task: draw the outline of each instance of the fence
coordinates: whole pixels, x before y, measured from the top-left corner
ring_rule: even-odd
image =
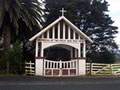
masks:
[[[86,66],[86,74],[93,75],[120,75],[120,64],[107,64],[93,63],[87,63]]]
[[[25,62],[25,74],[28,75],[35,75],[35,64],[30,61],[31,62]]]
[[[77,60],[65,61],[58,61],[44,60],[44,75],[47,76],[76,76],[77,74]]]
[[[93,63],[86,63],[86,74],[89,75],[120,75],[120,64],[107,64]],[[31,62],[25,62],[25,74],[28,75],[35,75],[35,64],[30,61]]]

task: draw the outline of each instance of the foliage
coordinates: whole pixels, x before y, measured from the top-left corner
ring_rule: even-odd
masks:
[[[20,41],[18,39],[13,45],[13,49],[12,47],[9,53],[8,59],[9,61],[9,65],[10,73],[15,73],[19,74],[23,72],[22,70],[25,70],[23,68],[24,64],[23,55],[22,56],[23,52],[22,49],[20,45]]]
[[[117,34],[118,33],[117,28],[118,27],[111,25],[115,22],[113,21],[112,21],[111,17],[107,14],[108,10],[108,6],[109,6],[108,2],[105,0],[45,0],[46,10],[45,8],[46,13],[45,15],[46,19],[46,23],[44,24],[45,26],[49,24],[59,17],[61,15],[59,11],[61,8],[65,8],[67,11],[67,13],[65,13],[65,16],[74,24],[83,32],[87,35],[92,39],[94,43],[90,46],[87,47],[88,49],[87,53],[90,54],[94,55],[96,57],[96,61],[98,56],[103,54],[107,52],[111,53],[115,50],[113,49],[117,49],[117,46],[115,40],[114,42],[115,34]],[[89,57],[87,57],[91,59],[93,58]],[[113,57],[111,56],[110,56],[111,58]],[[108,57],[103,57],[106,58]],[[100,57],[102,57],[101,55]],[[108,61],[109,63],[109,60]]]
[[[40,27],[40,22],[41,24],[43,20],[42,13],[43,15],[43,11],[41,7],[43,5],[37,0],[0,0],[0,33],[4,34],[2,35],[4,39],[4,58],[2,59],[4,63],[5,66],[7,61],[7,69],[8,69],[9,63],[13,62],[12,61],[10,62],[8,63],[7,59],[8,60],[9,60],[8,57],[9,52],[12,52],[8,50],[10,50],[11,43],[11,39],[12,39],[12,43],[14,43],[17,39],[23,40],[23,39],[25,40],[21,42],[26,45],[27,41],[26,37],[30,36],[31,31],[30,33],[28,30],[32,30],[34,28],[32,27],[37,27],[39,31]],[[17,63],[17,62],[18,61],[14,62]],[[16,36],[17,35],[19,36]],[[27,36],[24,36],[25,35]],[[22,36],[22,39],[21,38]]]
[[[87,62],[98,63],[115,63],[116,59],[117,61],[115,53],[110,52],[108,51],[104,51],[106,52],[98,53],[93,52],[95,53],[91,53],[86,56],[90,57],[87,59]]]
[[[16,28],[16,32],[18,28],[19,30],[19,26],[18,22],[21,18],[29,28],[32,29],[32,25],[38,25],[39,27],[38,22],[42,22],[42,17],[41,19],[42,15],[42,10],[40,6],[42,5],[37,1],[39,0],[28,0],[30,1],[24,0],[0,0],[0,27],[4,24],[10,24]]]
[[[18,34],[19,31],[22,26],[21,27],[20,22],[24,22],[24,23],[28,29],[28,30],[32,30],[32,27],[35,25],[39,27],[40,29],[40,22],[44,21],[43,20],[42,17],[42,12],[43,10],[41,8],[41,3],[38,2],[38,0],[32,0],[26,1],[28,0],[0,0],[0,29],[3,33],[4,41],[4,50],[7,56],[8,51],[9,52],[11,41],[11,34],[15,34],[14,33]]]

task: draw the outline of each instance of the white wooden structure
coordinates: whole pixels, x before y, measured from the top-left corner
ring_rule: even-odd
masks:
[[[94,42],[79,29],[74,25],[65,17],[64,16],[63,12],[62,11],[62,16],[60,17],[48,26],[42,30],[34,36],[29,40],[31,42],[35,40],[36,40],[36,46],[35,63],[35,73],[36,75],[47,76],[70,76],[85,75],[86,73],[86,40],[89,44],[90,43]],[[71,60],[69,61],[58,61],[46,60],[46,58],[44,58],[44,51],[46,48],[50,48],[51,47],[61,47],[66,49],[70,51]]]
[[[25,62],[25,74],[28,75],[35,75],[35,64],[30,61],[31,62]]]
[[[120,64],[110,64],[96,63],[86,63],[86,74],[93,75],[120,75]]]

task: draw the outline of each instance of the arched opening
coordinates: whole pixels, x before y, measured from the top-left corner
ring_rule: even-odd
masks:
[[[44,58],[49,60],[58,61],[62,60],[63,61],[69,61],[71,59],[70,50],[67,49],[62,47],[56,46],[51,46],[53,47],[49,47],[45,49],[44,50]]]

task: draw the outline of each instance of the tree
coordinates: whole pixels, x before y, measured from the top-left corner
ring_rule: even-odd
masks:
[[[115,34],[118,34],[117,27],[112,25],[114,23],[107,13],[108,11],[108,7],[109,5],[107,1],[105,0],[47,0],[45,1],[46,7],[46,21],[45,25],[47,25],[54,21],[56,19],[60,16],[59,10],[64,7],[67,11],[67,13],[65,13],[65,16],[81,30],[92,39],[94,43],[89,47],[88,48],[87,54],[89,54],[88,57],[89,55],[94,53],[97,57],[98,54],[101,55],[101,53],[105,53],[107,52],[113,53],[114,49],[117,49],[117,46],[115,40],[114,42]],[[93,59],[90,57],[89,57],[89,58]]]
[[[43,19],[42,15],[43,11],[41,7],[42,4],[36,0],[0,0],[0,29],[3,34],[4,42],[4,60],[7,60],[8,58],[8,53],[10,49],[11,41],[11,36],[16,33],[17,35],[20,31],[20,28],[23,26],[19,23],[21,22],[25,24],[24,25],[29,29],[27,30],[32,30],[32,27],[35,26],[39,27],[40,30],[40,24],[43,20],[41,19]],[[25,31],[21,32],[24,33],[24,32]],[[9,64],[8,61],[7,63]],[[7,67],[9,66],[8,64]]]
[[[31,30],[32,30],[32,26],[34,25],[39,26],[38,22],[42,22],[42,10],[40,6],[42,5],[36,0],[28,0],[30,1],[24,0],[0,0],[0,27],[3,33],[4,33],[3,37],[4,35],[4,50],[6,54],[9,50],[11,42],[11,34],[14,33],[13,28],[17,34],[18,33],[20,26],[18,21],[21,20],[22,20],[27,27]]]

